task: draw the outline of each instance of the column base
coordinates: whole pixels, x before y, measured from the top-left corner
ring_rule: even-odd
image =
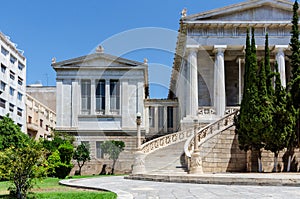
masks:
[[[199,153],[200,152],[194,152],[191,156],[191,165],[190,169],[189,174],[203,174],[202,161],[202,159]]]
[[[137,151],[136,153],[135,151],[134,157],[135,155],[134,162],[132,172],[132,174],[141,174],[146,172],[145,167],[145,154],[141,151]]]

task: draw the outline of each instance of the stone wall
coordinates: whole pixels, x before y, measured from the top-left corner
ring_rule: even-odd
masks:
[[[246,165],[247,158],[246,153],[242,151],[238,148],[238,144],[237,137],[235,133],[234,126],[228,129],[210,139],[203,144],[200,148],[203,164],[203,172],[206,173],[232,172],[237,172],[246,171]]]
[[[238,138],[235,132],[235,126],[228,129],[208,140],[200,147],[200,153],[202,158],[203,164],[203,172],[206,173],[234,172],[258,172],[258,161],[257,159],[258,155],[258,151],[250,152],[245,152],[240,150],[238,146]],[[269,151],[263,150],[262,155],[263,172],[272,172],[274,165],[274,153]],[[288,154],[286,149],[279,153],[278,160],[278,166],[277,170],[280,172],[286,171],[288,159]],[[295,149],[292,155],[291,171],[296,172],[300,172],[300,149]]]

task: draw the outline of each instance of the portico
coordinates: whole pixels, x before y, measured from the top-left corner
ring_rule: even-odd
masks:
[[[282,84],[285,88],[290,75],[290,65],[288,57],[290,50],[288,45],[290,40],[291,16],[290,14],[291,2],[287,1],[277,0],[272,1],[266,0],[261,1],[253,0],[223,8],[188,16],[182,16],[179,32],[172,77],[170,89],[173,95],[177,97],[179,103],[181,123],[184,129],[187,123],[192,124],[192,119],[196,118],[203,123],[208,123],[217,119],[232,111],[238,107],[242,99],[245,65],[244,61],[245,53],[246,34],[247,28],[254,28],[257,51],[257,56],[259,67],[264,59],[265,43],[265,36],[268,32],[271,63],[272,70],[275,70],[275,63],[277,62]]]

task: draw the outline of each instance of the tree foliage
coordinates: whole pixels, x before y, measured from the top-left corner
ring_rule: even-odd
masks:
[[[76,160],[79,168],[79,175],[81,175],[81,170],[85,163],[86,162],[90,160],[91,159],[90,156],[89,145],[82,143],[81,144],[77,146],[76,150],[75,150],[73,155],[73,159]]]
[[[125,146],[125,143],[122,141],[117,141],[114,140],[110,141],[106,141],[101,144],[100,147],[106,155],[107,153],[109,157],[109,158],[113,160],[112,170],[112,174],[114,174],[115,163],[119,157],[120,153],[124,150]]]
[[[33,181],[37,178],[40,178],[46,176],[47,170],[46,162],[45,158],[45,152],[40,144],[34,141],[29,142],[24,144],[24,146],[17,148],[12,146],[12,147],[5,149],[5,151],[0,152],[0,174],[11,181],[13,185],[10,187],[11,195],[16,198],[21,199],[26,198],[27,193],[33,186],[35,182]]]
[[[14,121],[7,115],[0,120],[0,150],[4,150],[12,146],[18,148],[23,147],[30,139],[27,135],[23,133],[18,125],[14,123]]]
[[[298,13],[299,6],[297,0],[296,0],[293,6],[293,12],[292,27],[290,44],[292,53],[290,57],[291,61],[292,73],[291,79],[288,85],[289,95],[290,104],[293,105],[297,112],[297,120],[295,129],[296,131],[296,135],[299,139],[292,140],[291,139],[289,144],[292,148],[293,147],[299,146],[300,132],[300,122],[299,118],[300,100],[300,52],[299,31],[298,22],[299,18]]]

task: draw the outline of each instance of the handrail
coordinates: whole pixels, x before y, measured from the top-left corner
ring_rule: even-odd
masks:
[[[193,128],[189,129],[166,135],[161,137],[159,137],[143,144],[141,147],[141,152],[145,153],[143,154],[148,154],[153,152],[157,150],[158,149],[174,144],[187,139],[193,135]]]
[[[202,139],[208,137],[206,136],[216,134],[230,127],[234,124],[234,117],[239,114],[239,110],[237,110],[233,112],[212,123],[211,123],[203,128],[198,129],[197,137],[199,145],[199,146],[203,144]],[[186,157],[190,158],[193,150],[194,140],[192,135],[190,138],[188,138],[184,146],[184,150]]]

